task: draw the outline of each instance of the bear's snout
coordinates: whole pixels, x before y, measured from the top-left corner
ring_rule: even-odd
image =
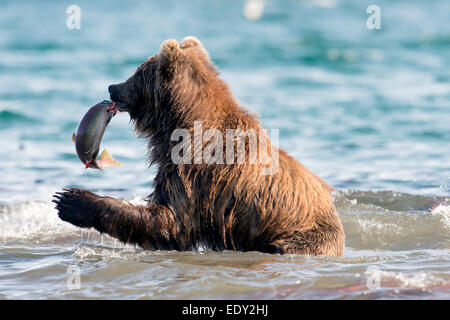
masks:
[[[119,109],[125,109],[125,101],[121,101],[123,100],[120,94],[120,90],[119,85],[110,85],[108,88],[108,90],[110,94],[110,99],[117,104],[118,104]]]
[[[117,87],[119,86],[115,85],[110,85],[108,88],[108,93],[109,91],[112,100],[114,100],[113,95],[115,95],[117,91]]]

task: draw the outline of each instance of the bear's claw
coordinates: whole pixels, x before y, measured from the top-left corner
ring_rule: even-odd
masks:
[[[99,212],[96,210],[95,199],[99,197],[91,192],[84,190],[75,188],[65,189],[61,192],[57,192],[52,196],[56,199],[51,200],[56,204],[56,208],[58,212],[58,216],[63,220],[79,227],[90,228],[98,217]]]

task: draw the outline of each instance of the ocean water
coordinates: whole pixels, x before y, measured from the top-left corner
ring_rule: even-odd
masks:
[[[258,299],[450,299],[450,60],[450,3],[445,0],[415,1],[358,1],[344,0],[264,1],[263,12],[247,11],[245,1],[75,1],[81,9],[81,29],[70,30],[66,26],[67,1],[15,1],[1,0],[0,17],[0,299],[72,299],[76,298],[113,299],[199,299],[203,298]],[[146,161],[145,141],[136,138],[127,114],[118,114],[107,129],[102,143],[124,166],[103,171],[85,170],[76,155],[71,136],[85,111],[95,103],[108,98],[107,85],[123,81],[148,57],[158,52],[161,43],[168,38],[180,39],[192,34],[201,40],[240,103],[259,115],[264,127],[280,129],[280,146],[338,190],[333,195],[347,234],[344,258],[265,254],[256,252],[149,252],[119,243],[94,231],[83,231],[59,220],[50,197],[64,187],[78,187],[138,203],[151,193],[155,171]],[[368,5],[379,5],[381,12],[381,29],[369,30],[366,25]],[[72,271],[79,270],[80,288],[71,287]]]

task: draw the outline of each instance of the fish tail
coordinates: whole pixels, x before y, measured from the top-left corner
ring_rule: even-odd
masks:
[[[102,153],[101,154],[100,159],[97,161],[100,169],[107,167],[118,166],[122,166],[124,165],[120,162],[114,159],[107,149],[104,149]]]

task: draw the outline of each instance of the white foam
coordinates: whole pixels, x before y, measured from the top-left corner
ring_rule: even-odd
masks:
[[[65,236],[75,236],[79,234],[79,229],[61,220],[58,216],[53,203],[49,202],[23,202],[0,207],[0,240],[5,241],[12,241],[31,240],[36,243],[47,241],[50,239],[55,239],[58,235]]]
[[[450,205],[445,205],[441,204],[432,210],[432,214],[435,215],[440,216],[441,220],[444,225],[446,229],[450,230]]]
[[[431,286],[439,284],[442,282],[426,272],[420,271],[421,272],[409,273],[389,271],[385,271],[375,266],[374,268],[369,267],[365,273],[372,279],[377,279],[379,284],[379,288],[388,287],[396,287],[412,289],[425,289]]]
[[[136,196],[131,199],[126,201],[134,205],[146,205],[147,203],[142,197]]]
[[[49,241],[60,240],[87,242],[99,242],[101,238],[99,233],[92,229],[88,231],[78,228],[64,221],[59,218],[53,202],[35,201],[26,201],[28,202],[13,203],[8,205],[0,206],[0,241],[9,241],[41,243],[48,243]],[[125,201],[137,205],[145,205],[146,201],[141,197],[135,197]],[[108,237],[112,241],[112,238]]]
[[[136,260],[140,258],[141,256],[147,253],[131,245],[121,244],[119,248],[114,248],[106,246],[92,245],[79,245],[75,246],[74,252],[74,256],[81,260],[92,260],[90,259],[98,260],[102,260],[121,259]]]

